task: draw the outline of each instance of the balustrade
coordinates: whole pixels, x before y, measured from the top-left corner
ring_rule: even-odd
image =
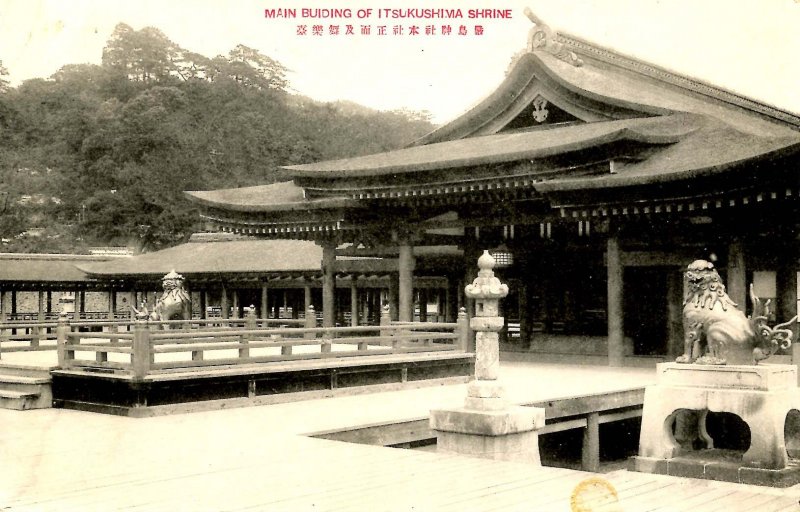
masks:
[[[461,311],[456,323],[416,322],[384,322],[379,326],[335,327],[318,327],[313,307],[309,307],[304,320],[258,319],[252,307],[244,319],[221,319],[154,322],[142,314],[133,322],[120,323],[133,329],[120,332],[79,332],[84,322],[71,322],[67,315],[61,315],[56,326],[59,367],[63,369],[116,372],[141,380],[155,373],[186,371],[195,368],[313,359],[373,356],[402,353],[448,351],[465,351],[469,329],[465,310]],[[102,323],[118,325],[120,322],[95,322],[91,325]],[[93,353],[93,358],[84,357]]]

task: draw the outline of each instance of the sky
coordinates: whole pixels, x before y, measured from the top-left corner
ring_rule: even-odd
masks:
[[[800,67],[795,64],[800,43],[800,0],[338,0],[0,0],[0,56],[13,86],[29,78],[48,77],[65,64],[100,63],[102,49],[117,23],[123,22],[137,29],[153,25],[182,47],[210,57],[225,53],[240,43],[257,49],[290,68],[289,80],[295,91],[321,101],[350,100],[381,110],[404,108],[430,111],[436,123],[452,119],[490,93],[501,82],[514,54],[525,48],[531,23],[522,12],[526,5],[553,28],[796,113],[800,112]],[[425,20],[377,18],[379,9],[461,8],[464,19],[434,20],[438,34],[424,35]],[[303,9],[351,9],[351,18],[302,18]],[[468,19],[468,9],[510,9],[511,19]],[[266,19],[265,9],[294,9],[298,18]],[[469,35],[442,35],[441,24],[466,25]],[[329,35],[329,25],[338,25],[343,33],[347,24],[354,25],[356,35]],[[312,35],[312,25],[322,25],[325,35]],[[372,35],[360,35],[360,25],[370,25]],[[370,16],[358,19],[358,9],[371,9]],[[410,36],[410,26],[418,25],[424,33]],[[376,35],[379,25],[387,25],[387,36]],[[394,25],[403,26],[404,35],[393,35]],[[307,35],[297,35],[299,24],[307,26]],[[483,35],[475,35],[475,25],[483,27]]]

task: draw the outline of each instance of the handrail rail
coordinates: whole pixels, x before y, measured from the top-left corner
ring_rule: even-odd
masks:
[[[65,316],[60,317],[57,327],[59,366],[63,369],[86,368],[100,368],[127,373],[137,380],[143,379],[155,372],[169,371],[184,368],[244,364],[305,359],[348,357],[411,352],[466,351],[469,328],[465,310],[460,311],[457,323],[416,322],[392,322],[383,317],[380,326],[316,327],[316,313],[309,307],[303,327],[258,327],[259,321],[252,312],[244,318],[244,328],[156,330],[166,322],[153,322],[142,316],[133,323],[133,332],[73,332],[71,324]],[[192,354],[189,360],[156,360],[156,354]],[[95,352],[95,360],[76,359],[75,352]],[[127,361],[108,361],[109,353],[130,357]],[[237,350],[238,357],[231,357],[219,352]],[[303,352],[294,353],[294,347],[306,347]],[[217,354],[211,359],[205,359],[206,352]],[[178,321],[174,325],[196,323],[192,321]],[[81,344],[82,339],[92,341]],[[260,354],[251,354],[254,349]]]

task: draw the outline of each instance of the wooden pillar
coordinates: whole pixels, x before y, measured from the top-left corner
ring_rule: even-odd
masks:
[[[266,283],[262,283],[261,290],[261,303],[260,318],[265,320],[269,318],[269,309],[268,298],[269,300],[268,286]]]
[[[115,315],[117,306],[116,295],[115,290],[111,289],[107,291],[108,295],[107,297],[108,311],[108,320],[112,322],[115,321]],[[114,325],[109,327],[109,332],[118,332],[118,325]]]
[[[10,303],[11,307],[11,315],[16,318],[17,310],[17,294],[16,290],[12,290],[11,293],[11,299]]]
[[[323,327],[334,327],[336,315],[335,306],[335,275],[336,271],[335,264],[335,244],[329,242],[323,244],[323,256],[322,260],[323,282]]]
[[[224,320],[229,318],[229,308],[227,290],[225,283],[222,284],[220,305],[221,307],[221,316]]]
[[[37,322],[42,324],[45,320],[44,293],[45,292],[40,290],[37,293]],[[31,347],[39,346],[40,343],[45,336],[47,330],[37,326],[32,330]]]
[[[75,299],[79,302],[76,305],[76,318],[80,318],[84,316],[86,311],[86,298],[85,294],[86,294],[85,290],[80,290]]]
[[[309,285],[304,285],[304,311],[308,311],[308,308],[313,305],[312,287]]]
[[[597,472],[599,468],[600,458],[599,420],[599,413],[592,412],[587,415],[587,425],[583,432],[582,455],[582,462],[581,469],[584,471]]]
[[[399,298],[398,276],[394,274],[390,275],[388,294],[389,316],[392,321],[398,320],[399,316]]]
[[[37,314],[38,312],[37,319],[38,322],[45,322],[45,292],[41,290],[37,294],[37,307],[38,305]]]
[[[359,316],[359,294],[358,292],[356,276],[353,275],[351,278],[350,294],[351,312],[351,326],[355,327],[359,325],[358,314]]]
[[[116,305],[116,292],[112,289],[107,291],[107,296],[108,312],[107,317],[109,321],[114,321],[115,317]]]
[[[728,246],[727,278],[727,288],[729,297],[737,304],[740,310],[745,311],[746,307],[747,288],[744,247],[741,241],[735,240]]]
[[[139,308],[138,293],[135,288],[130,290],[130,298],[131,302],[129,305],[128,312],[130,316],[130,320],[135,320],[135,315],[134,308]],[[129,325],[128,330],[133,329]]]
[[[413,291],[413,271],[414,267],[413,248],[410,244],[406,243],[399,247],[399,262],[398,285],[398,319],[402,322],[408,322],[413,321],[414,308]]]
[[[623,365],[624,359],[624,334],[623,303],[623,269],[620,252],[619,241],[616,236],[611,236],[607,242],[607,287],[608,301],[607,310],[608,332],[608,354],[609,366],[617,367]]]
[[[450,323],[454,321],[454,314],[455,306],[453,302],[453,296],[454,296],[452,283],[451,282],[452,280],[449,276],[447,279],[447,285],[444,291],[444,322]]]
[[[466,286],[473,283],[477,275],[477,271],[475,265],[469,265],[467,269],[465,279],[459,286],[459,295],[466,311],[467,317],[470,321],[475,315],[475,301],[467,298],[464,291]],[[467,351],[472,352],[476,352],[476,331],[470,328],[469,332],[468,347]]]
[[[52,290],[48,290],[46,293],[46,313],[49,313],[48,314],[53,312],[52,301]]]
[[[233,317],[237,319],[242,317],[240,310],[240,306],[239,293],[238,289],[234,289],[232,292],[233,308]]]
[[[683,353],[683,326],[682,322],[683,298],[684,295],[682,273],[675,269],[669,269],[666,277],[667,281],[667,354],[670,359],[674,359]]]
[[[208,317],[207,310],[209,302],[209,294],[207,290],[201,292],[200,307],[201,310],[200,315],[200,319],[207,319]]]

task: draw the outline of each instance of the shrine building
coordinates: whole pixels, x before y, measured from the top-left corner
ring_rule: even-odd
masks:
[[[608,355],[610,365],[619,365],[625,355],[675,355],[681,351],[682,268],[697,258],[715,261],[735,302],[747,307],[749,283],[753,283],[759,297],[774,299],[774,321],[786,321],[797,312],[797,275],[800,265],[798,226],[800,142],[800,116],[552,30],[534,17],[527,50],[516,56],[502,84],[474,108],[402,149],[377,154],[284,167],[290,181],[245,188],[187,192],[202,209],[202,217],[218,230],[268,239],[295,239],[315,242],[322,250],[322,308],[325,326],[335,324],[337,272],[351,258],[389,258],[393,263],[389,296],[398,320],[415,319],[415,276],[440,276],[453,295],[452,304],[463,304],[463,285],[474,277],[476,259],[483,249],[490,249],[498,261],[497,273],[512,289],[503,306],[507,321],[519,325],[521,349],[538,351],[566,350]]]

